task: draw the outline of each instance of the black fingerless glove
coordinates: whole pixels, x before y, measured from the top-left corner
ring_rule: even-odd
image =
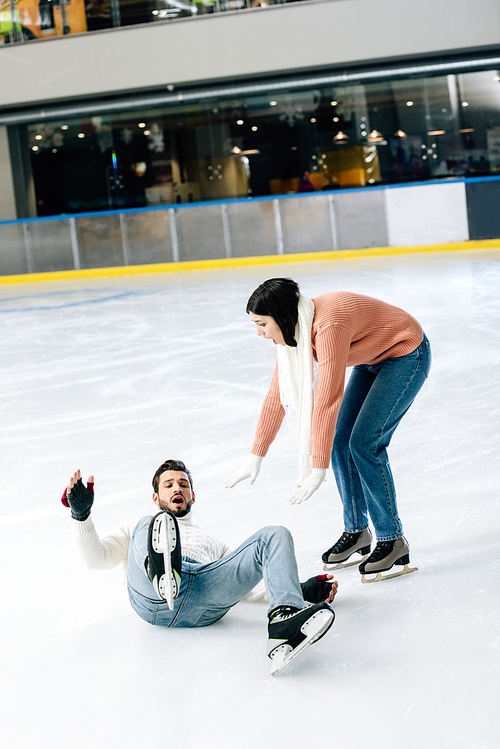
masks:
[[[71,515],[73,519],[80,521],[86,520],[90,515],[91,508],[94,501],[94,482],[87,482],[87,488],[85,488],[81,479],[73,486],[73,489],[68,494],[68,489],[66,489],[61,500],[63,504],[71,509]]]
[[[327,575],[319,575],[308,579],[306,582],[300,584],[304,600],[310,603],[319,603],[325,601],[331,591],[332,581],[327,580]]]

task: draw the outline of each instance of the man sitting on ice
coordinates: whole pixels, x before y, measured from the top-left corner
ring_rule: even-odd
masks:
[[[94,477],[90,476],[85,489],[79,470],[72,476],[61,500],[72,511],[74,538],[88,566],[95,569],[112,568],[122,563],[126,569],[129,599],[133,608],[140,617],[150,624],[171,627],[197,627],[210,625],[219,620],[263,579],[269,600],[267,654],[273,660],[271,674],[277,674],[309,645],[321,638],[331,626],[335,616],[331,603],[337,591],[337,584],[330,575],[320,575],[300,584],[291,533],[283,526],[267,526],[258,531],[232,551],[221,541],[192,523],[191,509],[195,499],[191,474],[182,461],[168,460],[158,468],[153,478],[153,502],[161,510],[153,516],[147,515],[135,523],[122,525],[112,534],[99,538],[90,515],[94,499]]]

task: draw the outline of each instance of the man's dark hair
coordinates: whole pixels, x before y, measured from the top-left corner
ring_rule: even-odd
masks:
[[[246,312],[258,315],[270,316],[276,321],[282,333],[286,345],[296,348],[297,344],[294,336],[298,318],[298,304],[300,292],[299,285],[290,278],[274,278],[267,280],[256,289],[248,300]]]
[[[187,476],[191,487],[191,491],[193,491],[193,480],[190,472],[182,461],[173,459],[169,459],[164,462],[157,470],[152,480],[153,489],[156,494],[158,494],[160,477],[164,471],[179,471],[184,472]]]

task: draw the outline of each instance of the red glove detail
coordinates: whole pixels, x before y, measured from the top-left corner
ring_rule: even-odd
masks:
[[[327,577],[329,577],[325,574],[321,574],[317,576],[317,578],[319,581],[323,581],[327,580]]]

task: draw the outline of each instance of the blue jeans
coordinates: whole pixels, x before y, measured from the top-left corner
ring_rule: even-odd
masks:
[[[388,541],[402,536],[403,530],[397,509],[395,488],[387,452],[387,448],[396,428],[407,411],[427,378],[431,362],[430,342],[425,335],[419,347],[406,356],[387,359],[373,366],[361,365],[354,367],[345,391],[338,418],[332,453],[332,466],[343,505],[345,531],[352,533],[365,530],[370,516],[378,541]]]
[[[301,609],[305,606],[300,586],[292,536],[286,528],[279,526],[268,526],[257,532],[224,558],[205,565],[183,556],[181,587],[178,597],[174,601],[174,610],[169,610],[165,601],[157,596],[145,570],[148,531],[151,515],[141,519],[134,530],[129,545],[127,579],[129,598],[132,606],[138,615],[150,624],[171,627],[198,627],[210,625],[219,620],[263,579],[270,601],[269,611],[280,605],[288,605]]]

